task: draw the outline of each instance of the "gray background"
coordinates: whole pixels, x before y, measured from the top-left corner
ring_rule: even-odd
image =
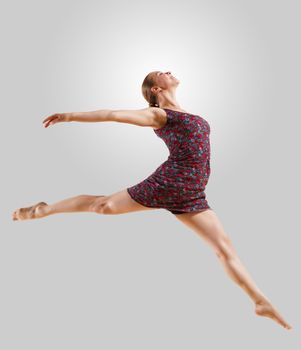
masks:
[[[64,349],[219,349],[224,346],[234,349],[295,349],[300,340],[300,177],[300,7],[299,1],[186,1],[181,3],[158,1],[137,1],[129,4],[121,1],[61,1],[2,2],[1,11],[1,186],[1,328],[0,347],[5,350]],[[140,182],[167,158],[168,150],[152,129],[118,123],[66,123],[43,129],[42,120],[52,113],[106,109],[138,109],[148,107],[141,93],[142,79],[152,70],[169,70],[181,81],[176,95],[182,108],[205,118],[211,125],[211,176],[206,191],[208,202],[218,215],[244,263],[259,286],[293,327],[289,332],[270,319],[255,315],[253,304],[245,292],[232,282],[209,246],[168,212],[162,209],[111,216],[88,213],[57,214],[40,220],[17,222],[10,219],[13,210],[42,201],[50,203],[80,194],[110,194]]]

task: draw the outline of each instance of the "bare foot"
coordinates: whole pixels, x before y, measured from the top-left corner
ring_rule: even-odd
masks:
[[[40,218],[44,216],[41,210],[41,207],[47,205],[47,203],[43,202],[39,202],[34,205],[29,207],[24,208],[20,208],[14,211],[14,212],[12,215],[12,219],[15,220],[20,220],[35,219]]]
[[[271,303],[267,300],[263,300],[255,303],[255,313],[260,316],[268,317],[272,319],[277,322],[285,328],[287,329],[291,329],[292,327],[284,320],[280,314]]]

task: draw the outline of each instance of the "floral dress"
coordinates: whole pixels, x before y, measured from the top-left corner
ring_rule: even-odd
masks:
[[[163,163],[149,176],[139,183],[127,188],[129,195],[137,202],[147,207],[159,208],[163,208],[174,214],[178,214],[188,212],[198,212],[207,209],[211,209],[206,199],[205,188],[208,182],[210,174],[210,124],[201,116],[179,111],[163,108],[166,112],[167,116],[167,121],[165,125],[158,129],[153,129],[157,136],[163,140],[169,149],[169,158]]]

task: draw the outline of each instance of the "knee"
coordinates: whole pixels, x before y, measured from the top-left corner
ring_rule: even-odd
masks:
[[[106,196],[102,196],[100,197],[95,199],[95,200],[91,205],[90,209],[94,212],[100,214],[114,214],[114,207],[112,202]]]
[[[116,214],[117,212],[115,207],[112,201],[110,200],[106,200],[108,201],[105,201],[102,207],[102,209],[101,213],[104,214]]]
[[[215,252],[218,258],[223,260],[227,260],[233,258],[235,255],[235,253],[233,245],[231,239],[227,236],[223,236],[223,237],[219,239],[217,244],[216,247]]]

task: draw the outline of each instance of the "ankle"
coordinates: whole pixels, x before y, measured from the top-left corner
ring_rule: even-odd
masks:
[[[264,296],[262,296],[258,297],[255,301],[256,306],[257,305],[261,305],[265,304],[270,303],[270,302],[268,298]]]

